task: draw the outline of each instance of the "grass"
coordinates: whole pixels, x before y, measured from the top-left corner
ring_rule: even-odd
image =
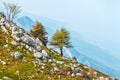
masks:
[[[13,73],[9,72],[0,72],[0,76],[1,80],[4,76],[6,76],[12,79],[13,80],[19,80],[19,77]]]

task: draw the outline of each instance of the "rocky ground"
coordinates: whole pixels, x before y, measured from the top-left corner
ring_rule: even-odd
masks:
[[[0,80],[115,80],[115,79],[96,70],[85,65],[81,64],[77,62],[76,58],[70,59],[60,56],[60,55],[57,51],[44,47],[39,39],[36,39],[28,33],[23,29],[16,25],[15,23],[7,21],[3,13],[0,13]]]

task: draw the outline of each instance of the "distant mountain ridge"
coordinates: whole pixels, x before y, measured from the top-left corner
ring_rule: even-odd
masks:
[[[85,55],[85,54],[77,52],[75,49],[72,49],[70,50],[72,54],[73,53],[76,58],[77,56],[78,62],[85,64],[98,70],[106,74],[111,75],[115,77],[119,77],[120,72],[111,68],[110,67],[103,64],[99,62],[92,58],[90,58],[90,57]]]
[[[32,28],[35,23],[34,21],[27,16],[22,16],[24,17],[18,18],[16,21],[19,23],[17,24],[23,27],[28,31]],[[28,22],[29,22],[29,23],[28,24]],[[29,26],[29,27],[28,28],[28,26]]]
[[[88,65],[97,69],[103,72],[112,76],[113,77],[115,77],[120,78],[120,74],[119,76],[120,72],[119,70],[120,66],[118,64],[119,60],[118,60],[112,56],[108,54],[108,53],[97,46],[93,45],[95,44],[90,44],[90,43],[82,39],[80,39],[82,38],[78,36],[78,38],[75,37],[78,35],[75,34],[76,33],[71,31],[72,33],[72,35],[74,39],[72,41],[74,41],[74,42],[72,43],[75,44],[75,47],[79,47],[79,50],[76,51],[75,49],[71,49],[70,52],[72,53],[71,55],[76,57],[78,61],[83,63],[84,64]],[[61,27],[65,26],[65,24],[57,23],[54,22],[44,18],[40,17],[39,21],[44,25],[47,31],[50,35],[48,36],[52,35],[55,30],[60,28]],[[22,25],[27,22],[25,22],[24,21],[25,18],[24,17],[20,17],[19,19],[18,17],[17,23],[21,24]],[[34,20],[29,17],[26,18],[30,18],[25,20],[28,21],[27,23],[31,24],[34,23],[35,18]],[[26,26],[27,27],[22,27],[25,29],[28,27]],[[29,29],[33,27],[29,26]],[[80,52],[78,53],[77,51],[79,51]],[[75,36],[73,35],[77,35],[76,36]],[[19,23],[20,22],[22,23]],[[77,40],[75,41],[74,40]]]

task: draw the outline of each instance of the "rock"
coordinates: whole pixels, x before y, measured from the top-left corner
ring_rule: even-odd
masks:
[[[12,37],[18,42],[19,42],[22,40],[19,38],[15,35],[11,34]]]
[[[12,80],[12,79],[6,76],[4,76],[3,79],[6,80]]]
[[[23,41],[27,44],[27,45],[32,46],[34,47],[34,43],[35,44],[33,40],[27,35],[26,35]]]
[[[28,45],[24,46],[27,48],[25,49],[29,49],[29,46]]]
[[[94,77],[97,77],[98,75],[99,74],[95,71],[93,74],[94,74]]]
[[[43,54],[39,52],[35,52],[37,53],[34,53],[34,57],[40,59],[41,59],[43,58]]]
[[[105,80],[110,80],[107,78],[105,78]],[[112,80],[114,80],[113,78]]]
[[[105,80],[107,79],[103,77],[99,77],[99,80]]]
[[[23,57],[20,52],[15,52],[10,55],[14,58],[22,59],[21,58]]]
[[[46,67],[43,66],[40,68],[44,69]]]
[[[71,66],[71,70],[74,70],[74,68],[75,67]]]
[[[18,71],[16,71],[15,74],[19,76],[20,72]]]
[[[73,64],[73,67],[76,68],[79,66],[77,64]]]
[[[6,28],[4,27],[6,26],[1,26],[2,30],[5,34],[8,34],[8,32]]]
[[[70,75],[72,73],[69,71],[68,70],[67,75]]]
[[[45,50],[42,50],[42,54],[47,58],[49,59],[50,57]]]
[[[73,63],[77,63],[77,61],[76,57],[73,57],[72,60]]]
[[[75,77],[75,74],[73,73],[72,72],[71,77]]]
[[[81,72],[81,69],[79,68],[75,68],[76,73],[77,72]]]
[[[7,63],[5,61],[1,61],[2,65],[6,65]]]
[[[9,47],[8,46],[8,44],[4,45],[5,48]]]
[[[42,70],[39,72],[44,73],[44,71]]]
[[[19,33],[20,29],[18,26],[12,25],[12,34],[16,34]]]
[[[81,73],[76,73],[76,76],[80,76],[83,77],[83,74]]]
[[[37,52],[34,48],[33,51],[33,53],[36,53]]]
[[[33,49],[30,47],[29,46],[29,51],[33,52]]]
[[[61,64],[61,65],[65,63],[62,61],[56,61],[56,63]]]
[[[19,44],[15,41],[10,42],[14,45],[18,45]]]
[[[53,63],[53,60],[52,59],[48,59],[48,62]]]
[[[41,50],[40,46],[36,46],[38,47],[36,48],[38,52],[41,52],[42,48]]]
[[[87,66],[82,66],[86,69],[89,69],[89,67]]]
[[[47,62],[49,60],[47,58],[43,56],[42,60],[43,62]]]
[[[54,67],[54,71],[59,71],[59,68],[58,67]]]
[[[36,41],[38,44],[42,46],[42,42],[37,38]]]
[[[20,38],[25,35],[22,33],[18,33],[17,32],[16,37]]]
[[[34,80],[32,79],[36,76],[32,75],[30,76],[28,76],[30,80]]]

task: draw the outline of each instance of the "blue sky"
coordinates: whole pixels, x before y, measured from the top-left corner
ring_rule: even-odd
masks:
[[[7,0],[5,1],[19,3],[20,6],[22,7],[23,11],[28,12],[53,19],[67,23],[72,26],[70,27],[69,27],[85,36],[88,40],[104,48],[109,51],[116,56],[120,56],[120,0]]]

